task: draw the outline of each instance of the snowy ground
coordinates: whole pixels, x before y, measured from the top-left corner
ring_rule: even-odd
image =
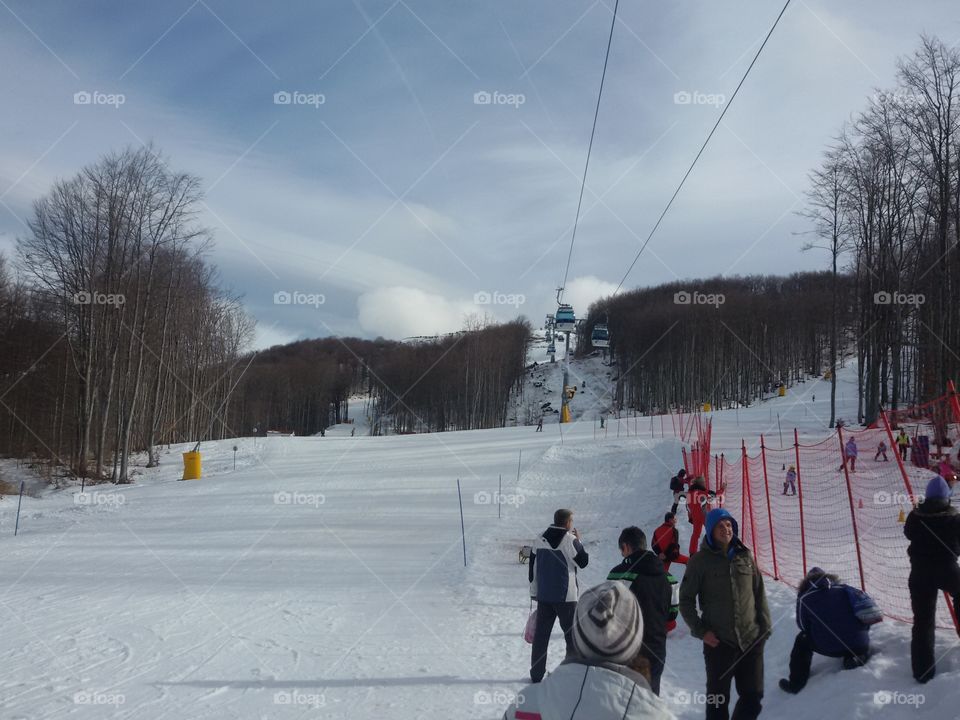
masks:
[[[571,506],[592,558],[583,583],[596,584],[619,559],[615,543],[620,527],[636,523],[650,533],[669,503],[666,480],[680,464],[680,446],[667,425],[666,438],[650,439],[649,419],[610,427],[597,439],[592,417],[564,427],[549,422],[539,434],[531,427],[399,437],[260,438],[204,444],[204,479],[179,483],[181,446],[163,454],[160,468],[142,474],[132,487],[97,486],[80,498],[70,489],[25,498],[19,537],[12,537],[16,498],[0,501],[4,627],[0,703],[2,719],[129,718],[153,720],[191,718],[499,718],[508,700],[524,685],[530,652],[520,637],[528,610],[526,567],[517,563],[517,549],[545,528],[557,506]],[[940,632],[940,675],[924,687],[909,677],[909,627],[886,621],[874,633],[878,654],[866,669],[838,672],[839,661],[818,658],[808,690],[794,698],[778,690],[795,632],[792,591],[767,582],[776,628],[766,651],[767,718],[955,718],[960,659],[957,638]],[[669,643],[663,694],[680,717],[702,717],[703,666],[701,648],[681,626]],[[715,413],[715,446],[751,438],[768,429],[777,412],[792,425],[811,414],[799,389],[745,411]],[[463,484],[468,566],[463,566],[456,478]],[[556,633],[548,666],[559,663],[563,640]],[[503,475],[502,519],[493,496]],[[816,409],[829,399],[817,389]],[[600,384],[598,363],[587,368]],[[239,447],[234,471],[232,446]]]

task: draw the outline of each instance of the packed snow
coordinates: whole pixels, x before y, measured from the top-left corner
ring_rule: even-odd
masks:
[[[636,523],[650,535],[671,502],[667,481],[680,465],[680,445],[667,418],[661,434],[659,418],[621,418],[599,432],[595,414],[604,406],[608,367],[594,357],[573,363],[572,372],[589,381],[573,402],[578,422],[488,430],[377,438],[342,428],[324,437],[245,438],[203,444],[203,479],[180,482],[182,445],[163,449],[160,467],[141,471],[134,485],[49,489],[24,498],[18,536],[13,537],[17,497],[0,500],[4,625],[0,704],[10,720],[70,718],[332,718],[500,718],[509,701],[525,686],[531,652],[521,637],[529,609],[527,568],[518,562],[518,549],[544,530],[557,507],[571,507],[591,558],[581,585],[599,583],[620,558],[615,542],[621,527]],[[795,697],[778,690],[795,634],[793,590],[766,579],[775,628],[766,650],[765,717],[956,718],[955,689],[960,673],[956,635],[938,631],[938,677],[923,687],[912,681],[909,669],[910,626],[885,620],[872,634],[877,653],[865,668],[840,672],[840,661],[817,657],[809,686]],[[829,383],[811,381],[751,408],[714,412],[714,447],[737,447],[766,433],[798,425],[809,437],[828,434]],[[662,696],[681,718],[702,718],[705,677],[701,647],[681,623],[669,640]],[[549,669],[562,660],[563,642],[557,627],[550,650]],[[458,501],[458,478],[463,499],[466,567]],[[849,415],[856,392],[846,390],[841,414]],[[556,364],[549,370],[557,406]],[[681,522],[681,545],[688,541],[689,526]]]

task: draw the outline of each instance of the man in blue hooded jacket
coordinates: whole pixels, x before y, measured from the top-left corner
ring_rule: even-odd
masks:
[[[797,693],[804,688],[809,678],[814,653],[835,658],[843,658],[843,668],[850,669],[865,665],[869,656],[869,629],[871,625],[882,620],[882,615],[872,599],[863,592],[841,583],[836,575],[831,575],[815,566],[809,571],[799,586],[796,609],[796,621],[800,631],[795,640],[790,658],[789,679],[781,679],[778,686],[786,692]]]
[[[705,523],[706,534],[698,552],[690,558],[680,588],[680,612],[694,637],[702,640],[707,675],[706,720],[726,720],[729,716],[730,684],[735,680],[739,697],[733,715],[738,720],[753,720],[761,714],[763,693],[763,648],[772,628],[762,577],[750,551],[738,538],[738,524],[725,508],[710,510]]]

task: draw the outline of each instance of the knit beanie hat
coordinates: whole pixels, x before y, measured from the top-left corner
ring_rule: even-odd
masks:
[[[939,475],[932,478],[926,486],[925,499],[949,499],[951,495],[950,489],[947,482]]]
[[[577,651],[584,659],[623,665],[631,662],[640,653],[643,631],[643,621],[638,602],[625,583],[608,581],[585,591],[578,601],[572,633],[573,643]]]

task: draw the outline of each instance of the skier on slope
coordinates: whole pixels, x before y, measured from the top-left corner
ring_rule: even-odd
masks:
[[[660,558],[663,562],[665,571],[669,571],[672,562],[687,564],[688,557],[680,553],[679,534],[677,527],[676,513],[672,511],[665,514],[663,523],[654,531],[652,539],[652,549]]]
[[[920,503],[908,514],[904,527],[904,534],[910,542],[908,549],[911,567],[908,583],[913,613],[911,659],[913,676],[919,683],[927,683],[936,673],[934,648],[937,599],[940,590],[950,594],[955,608],[960,607],[960,567],[957,562],[960,551],[960,513],[951,505],[949,488],[943,477],[935,476],[927,483],[924,501]]]
[[[842,451],[842,463],[839,470],[843,471],[845,466],[849,466],[849,472],[857,472],[855,467],[858,454],[858,448],[854,438],[850,437]]]
[[[901,460],[905,462],[907,459],[908,450],[910,443],[909,438],[903,429],[901,428],[896,438],[896,443],[901,456]]]
[[[882,456],[884,462],[888,462],[887,451],[887,447],[884,441],[882,439],[878,445],[877,450],[875,454],[874,461],[878,461],[878,459]]]
[[[790,465],[785,475],[782,495],[788,495],[788,486],[790,490],[790,495],[796,495],[796,485],[797,475],[795,465]]]

